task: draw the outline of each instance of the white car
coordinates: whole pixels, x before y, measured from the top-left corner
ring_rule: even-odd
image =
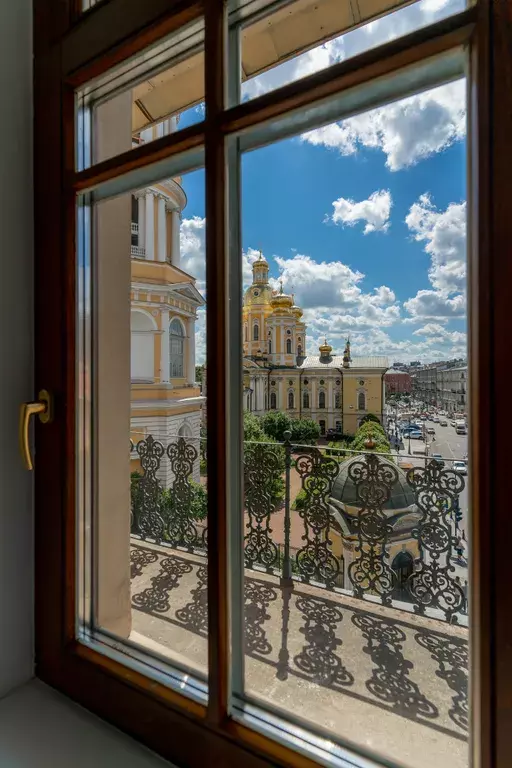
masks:
[[[439,423],[439,418],[438,416],[434,416],[432,419],[433,422],[435,423]]]
[[[458,460],[453,462],[452,469],[460,474],[467,475],[467,466],[465,462],[460,460]]]

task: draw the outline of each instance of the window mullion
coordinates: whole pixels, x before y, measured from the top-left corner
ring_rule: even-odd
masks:
[[[228,463],[227,448],[227,409],[226,382],[228,370],[227,325],[228,300],[227,241],[227,162],[225,141],[220,130],[220,117],[226,105],[227,91],[226,87],[227,15],[225,0],[210,0],[205,5],[205,76],[206,125],[205,138],[206,197],[206,277],[208,297],[207,323],[208,415],[207,446],[209,467],[208,480],[208,518],[209,522],[208,561],[208,641],[209,694],[208,717],[213,724],[221,724],[227,717],[230,686],[230,659],[228,585],[228,533],[227,482]]]

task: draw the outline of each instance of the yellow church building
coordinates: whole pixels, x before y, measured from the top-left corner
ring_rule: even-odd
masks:
[[[388,367],[388,359],[384,356],[352,357],[348,340],[343,355],[333,354],[332,347],[326,342],[320,346],[318,355],[306,355],[306,329],[301,308],[295,305],[293,297],[284,293],[281,285],[280,291],[274,291],[269,283],[269,265],[261,254],[252,266],[253,282],[245,291],[243,305],[244,406],[245,410],[261,415],[272,410],[286,411],[292,418],[310,418],[317,422],[323,436],[329,430],[354,435],[362,418],[372,412],[382,421],[385,401],[384,375]]]
[[[195,380],[195,326],[198,308],[206,303],[195,286],[195,279],[180,267],[180,215],[187,202],[180,178],[172,178],[139,191],[132,197],[131,239],[131,439],[135,445],[150,434],[166,447],[177,435],[191,438],[199,449],[201,410],[204,400]],[[173,476],[169,461],[162,460],[158,478],[167,487]],[[135,449],[132,453],[132,471],[138,468],[139,462]]]

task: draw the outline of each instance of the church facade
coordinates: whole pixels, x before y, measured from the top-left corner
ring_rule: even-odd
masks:
[[[253,281],[244,294],[243,311],[244,404],[245,410],[261,415],[273,410],[285,411],[293,418],[310,418],[319,424],[321,434],[334,429],[337,433],[354,434],[362,418],[372,412],[382,421],[385,401],[384,376],[388,367],[388,359],[382,356],[352,357],[348,339],[342,356],[334,353],[327,341],[319,347],[319,355],[306,355],[307,331],[301,308],[295,305],[293,296],[273,290],[269,283],[269,264],[261,255],[253,264]]]

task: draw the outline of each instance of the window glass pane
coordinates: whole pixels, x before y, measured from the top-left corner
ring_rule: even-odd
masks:
[[[77,159],[78,170],[204,120],[204,29],[202,20],[187,26],[93,82],[89,84],[78,93],[77,126],[80,150]],[[115,131],[107,129],[109,124],[117,126]]]
[[[469,395],[466,338],[466,122],[465,81],[457,81],[242,154],[243,324],[259,327],[259,338],[243,336],[244,416],[245,695],[290,720],[299,718],[324,733],[392,762],[417,768],[468,765],[468,399]]]
[[[103,640],[105,633],[117,639],[117,648],[137,648],[204,678],[207,670],[207,601],[206,568],[207,535],[206,410],[204,233],[204,172],[198,171],[158,181],[145,187],[93,204],[90,210],[91,228],[83,215],[79,221],[84,249],[79,256],[82,267],[81,333],[85,334],[91,313],[95,330],[93,348],[83,345],[79,369],[82,417],[79,448],[82,458],[79,481],[82,490],[81,563],[84,574],[83,592],[94,596],[88,605],[83,593],[84,609],[83,622],[91,628],[93,636]],[[86,465],[96,467],[91,476],[86,474]],[[92,526],[94,540],[87,539]]]
[[[237,16],[244,16],[241,26],[241,43],[242,99],[251,99],[380,45],[460,11],[467,6],[466,0],[421,0],[411,3],[398,0],[368,0],[364,2],[352,3],[335,0],[295,0],[277,6],[273,3],[267,12],[261,9],[262,3],[243,3]],[[250,17],[252,7],[254,16]]]

